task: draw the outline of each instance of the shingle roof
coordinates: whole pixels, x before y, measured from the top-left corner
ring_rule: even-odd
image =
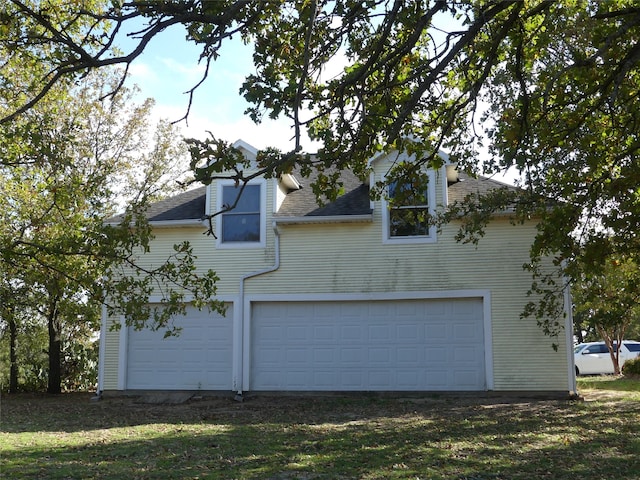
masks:
[[[202,186],[159,201],[151,204],[146,213],[148,220],[152,222],[169,221],[200,220],[204,217],[205,212],[206,194],[206,187]],[[122,215],[117,215],[106,220],[107,223],[116,223],[122,220]]]
[[[372,212],[370,204],[369,187],[363,184],[358,177],[351,172],[345,171],[340,175],[345,193],[333,202],[328,203],[320,207],[310,185],[315,179],[315,174],[308,178],[304,178],[294,174],[303,186],[301,189],[288,193],[275,217],[306,217],[366,215]],[[200,187],[160,201],[152,204],[147,212],[149,221],[153,222],[170,221],[199,220],[203,218],[205,213],[206,187]],[[461,172],[459,175],[460,181],[449,186],[448,193],[450,203],[462,199],[470,193],[485,193],[496,188],[517,188],[492,179],[480,176],[475,178]],[[106,221],[118,221],[119,217],[114,217]]]
[[[310,185],[317,178],[315,173],[306,179],[294,174],[303,186],[300,190],[294,191],[288,194],[282,204],[276,217],[335,216],[371,214],[371,211],[368,186],[363,184],[357,176],[348,171],[343,171],[340,178],[345,192],[333,202],[327,203],[323,206],[319,206],[314,193]]]
[[[459,181],[450,185],[448,188],[448,200],[450,204],[456,201],[462,201],[468,194],[485,194],[492,190],[503,188],[518,190],[516,187],[497,181],[491,178],[481,176],[473,177],[463,172],[459,172]]]
[[[205,213],[206,191],[206,187],[203,186],[160,201],[150,205],[147,214],[149,221],[192,220],[200,220],[204,218]]]

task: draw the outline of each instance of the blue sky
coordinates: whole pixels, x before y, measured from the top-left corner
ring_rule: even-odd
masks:
[[[237,36],[233,41],[224,44],[216,61],[212,62],[207,80],[196,90],[187,123],[178,123],[185,137],[204,138],[210,130],[216,137],[231,142],[241,139],[259,149],[269,146],[274,146],[286,151],[293,148],[291,121],[287,119],[273,120],[266,119],[257,126],[244,112],[248,105],[239,92],[245,77],[254,71],[250,47],[243,44]],[[200,50],[196,45],[186,40],[184,27],[176,25],[153,38],[141,56],[134,61],[130,68],[130,83],[135,83],[141,88],[143,97],[153,97],[156,101],[154,116],[172,121],[182,118],[187,110],[189,96],[185,93],[199,82],[204,72],[205,64],[198,61]],[[514,183],[515,172],[511,172],[505,176],[499,175],[493,177],[499,181]],[[315,151],[319,146],[304,138],[302,147],[311,152]],[[126,53],[135,44],[123,39],[121,46]],[[450,20],[446,20],[445,26],[451,27]]]
[[[258,148],[276,146],[285,150],[293,147],[291,140],[293,132],[287,119],[277,121],[267,120],[256,126],[244,112],[249,105],[238,92],[246,75],[254,71],[250,49],[237,38],[223,46],[220,56],[216,62],[212,62],[207,80],[196,90],[187,124],[179,122],[184,135],[190,137],[203,138],[208,130],[218,137],[232,142],[240,138]],[[156,101],[155,115],[172,121],[180,119],[186,112],[188,104],[188,95],[184,93],[199,82],[205,70],[205,62],[198,63],[200,51],[198,47],[185,39],[185,29],[178,25],[153,38],[141,56],[134,61],[130,68],[130,83],[135,83],[141,88],[143,97],[153,97]],[[125,52],[133,43],[124,41],[120,43]],[[307,141],[305,147],[313,151],[315,146]]]

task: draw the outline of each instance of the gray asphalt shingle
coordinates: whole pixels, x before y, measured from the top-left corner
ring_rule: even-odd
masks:
[[[202,220],[205,214],[206,188],[203,186],[163,200],[151,205],[147,213],[149,221],[192,220]]]
[[[310,185],[315,178],[315,174],[309,178],[303,178],[296,176],[303,186],[300,190],[292,191],[286,196],[276,217],[300,217],[366,215],[371,213],[369,193],[369,187],[363,184],[358,177],[351,172],[344,171],[341,177],[345,193],[335,200],[320,207]],[[165,221],[198,220],[202,219],[205,213],[206,187],[200,187],[160,201],[151,205],[147,213],[149,220],[153,222]],[[462,199],[470,193],[485,193],[493,189],[502,187],[517,188],[486,177],[472,177],[464,173],[460,173],[460,181],[449,186],[448,193],[450,203]]]
[[[310,185],[317,177],[314,173],[308,178],[296,177],[303,186],[300,190],[289,193],[282,204],[276,217],[332,216],[355,215],[371,214],[368,186],[363,184],[357,176],[348,171],[342,171],[341,180],[345,192],[333,202],[326,203],[320,207]]]
[[[450,204],[456,201],[462,201],[468,194],[485,194],[492,190],[500,188],[507,188],[517,190],[517,187],[503,183],[487,177],[480,176],[474,177],[460,171],[459,176],[460,181],[452,184],[448,188],[448,199]]]

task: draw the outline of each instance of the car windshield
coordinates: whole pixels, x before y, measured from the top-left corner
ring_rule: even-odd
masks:
[[[578,353],[583,349],[584,349],[586,345],[582,344],[581,344],[574,347],[574,353]]]
[[[640,343],[635,343],[623,342],[623,344],[627,347],[629,351],[634,352],[640,352]]]

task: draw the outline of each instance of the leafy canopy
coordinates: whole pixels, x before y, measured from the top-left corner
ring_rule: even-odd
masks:
[[[289,118],[294,130],[290,152],[268,149],[260,155],[266,175],[289,171],[294,164],[320,169],[319,183],[329,198],[338,193],[337,176],[326,173],[328,167],[347,168],[365,176],[369,159],[378,152],[407,149],[417,159],[412,168],[441,165],[438,151],[446,148],[462,170],[493,173],[514,167],[522,176],[522,193],[499,192],[452,209],[447,219],[476,212],[463,218],[463,237],[474,238],[494,211],[514,208],[516,220],[534,219],[539,224],[530,267],[540,278],[533,290],[549,299],[563,287],[562,279],[546,277],[537,269],[542,257],[551,254],[570,277],[577,280],[583,271],[601,271],[607,257],[619,255],[638,256],[640,221],[639,104],[640,8],[635,0],[478,0],[405,2],[399,0],[215,1],[170,1],[66,2],[63,9],[54,1],[5,1],[0,47],[8,56],[1,73],[19,61],[31,61],[30,52],[39,45],[46,46],[37,75],[25,80],[25,94],[12,99],[4,124],[31,107],[57,82],[82,75],[92,69],[115,64],[129,66],[158,32],[177,24],[187,27],[187,40],[201,46],[206,77],[223,44],[235,37],[253,44],[255,71],[248,73],[240,93],[252,104],[247,113],[258,123],[264,116]],[[190,145],[195,167],[205,161],[207,168],[197,170],[199,180],[207,181],[231,169],[235,154],[225,143],[212,139]],[[303,131],[323,145],[316,158],[305,155],[300,142]],[[128,34],[139,41],[131,51],[119,53],[109,49],[120,35]],[[386,176],[388,182],[410,173],[406,166]],[[545,315],[558,311],[551,301],[536,312]],[[242,170],[230,174],[239,181],[247,181]],[[544,327],[551,333],[561,324],[549,324]]]
[[[36,309],[54,298],[59,313],[66,304],[67,318],[81,317],[68,312],[83,305],[95,309],[105,304],[109,313],[124,313],[128,323],[140,328],[146,325],[171,331],[170,316],[184,311],[186,299],[193,298],[198,306],[222,310],[222,304],[211,300],[215,292],[216,273],[197,269],[191,246],[186,242],[175,246],[173,253],[152,267],[140,260],[141,253],[150,249],[152,231],[143,214],[149,202],[175,190],[186,168],[185,152],[176,128],[162,121],[154,129],[149,122],[153,101],[134,102],[135,91],[122,87],[112,96],[105,95],[117,88],[118,77],[106,69],[89,74],[74,85],[56,84],[46,97],[6,125],[0,136],[0,273],[6,280],[6,289],[14,291],[25,286],[31,292],[40,292],[39,296],[29,295],[30,307]],[[148,305],[151,294],[163,299],[160,308]],[[125,213],[111,222],[104,221],[122,207]],[[3,90],[0,99],[11,93]]]

